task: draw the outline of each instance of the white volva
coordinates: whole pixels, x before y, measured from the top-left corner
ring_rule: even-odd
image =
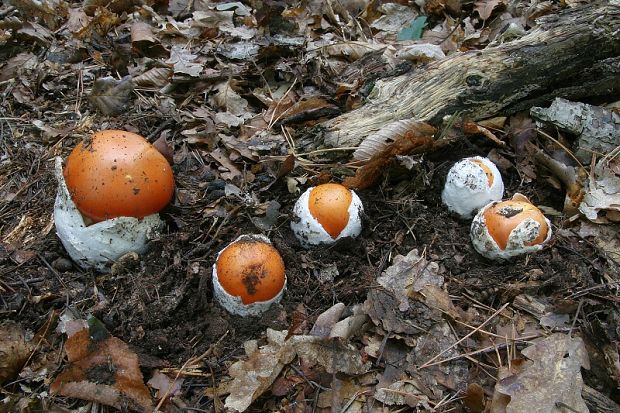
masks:
[[[502,199],[504,191],[504,186],[501,174],[493,162],[486,158],[477,156],[463,159],[452,166],[448,173],[445,185],[442,194],[442,201],[451,211],[455,212],[464,218],[469,218],[478,210],[490,202]],[[481,166],[471,161],[479,161],[489,168],[493,176],[493,183],[489,186],[488,178]]]
[[[278,303],[282,298],[287,285],[286,273],[282,290],[276,296],[269,300],[265,301],[259,301],[249,304],[244,304],[239,296],[234,296],[228,293],[220,284],[217,271],[217,262],[222,252],[231,245],[243,239],[258,240],[270,244],[272,243],[267,237],[259,234],[251,234],[249,235],[241,235],[218,253],[212,268],[212,278],[214,290],[214,297],[221,306],[229,312],[243,317],[250,316],[257,316],[263,313],[269,309],[271,305]]]
[[[57,234],[70,257],[81,267],[85,269],[92,268],[102,272],[107,272],[114,261],[129,252],[144,252],[147,243],[163,225],[163,221],[159,218],[159,214],[153,214],[140,219],[132,217],[120,217],[85,226],[83,217],[72,200],[64,179],[61,157],[56,157],[55,162],[55,175],[58,182],[58,190],[54,208],[54,220]]]
[[[329,234],[311,213],[309,207],[309,197],[311,192],[314,187],[310,187],[303,193],[297,201],[293,209],[294,218],[291,223],[291,228],[299,241],[306,248],[314,245],[323,244],[330,244],[342,238],[347,237],[356,238],[361,232],[362,228],[361,215],[363,211],[363,206],[361,201],[355,192],[351,190],[352,199],[348,209],[349,216],[349,220],[346,226],[338,236],[334,238]]]

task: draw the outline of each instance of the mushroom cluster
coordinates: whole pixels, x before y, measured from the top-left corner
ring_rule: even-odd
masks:
[[[471,157],[459,161],[449,170],[442,194],[442,201],[450,211],[457,213],[461,218],[468,218],[475,214],[470,229],[470,237],[475,250],[487,259],[506,260],[519,255],[540,250],[550,240],[552,232],[550,221],[523,195],[517,194],[510,200],[502,201],[504,189],[502,178],[498,169],[489,159],[481,157]]]

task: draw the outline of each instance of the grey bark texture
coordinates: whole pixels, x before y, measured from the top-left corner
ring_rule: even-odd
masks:
[[[577,136],[577,147],[576,156],[582,163],[589,164],[593,153],[600,157],[605,155],[620,145],[620,115],[607,109],[578,102],[573,102],[560,98],[556,98],[549,108],[532,107],[530,111],[531,115],[536,119],[543,122],[550,123],[562,130]]]
[[[471,120],[478,120],[502,114],[508,114],[546,104],[557,96],[575,100],[596,96],[620,96],[620,0],[609,0],[572,8],[538,19],[537,26],[520,39],[482,50],[454,54],[400,76],[378,81],[364,106],[322,123],[324,146],[335,147],[355,147],[366,137],[392,122],[403,119],[427,121],[438,126],[446,115],[456,115]]]

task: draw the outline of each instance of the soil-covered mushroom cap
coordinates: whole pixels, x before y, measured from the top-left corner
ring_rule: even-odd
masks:
[[[463,159],[452,166],[448,173],[445,185],[442,192],[442,201],[449,209],[464,218],[468,218],[485,205],[492,201],[497,201],[502,199],[504,191],[504,184],[500,173],[495,164],[488,159],[483,157],[470,157]]]
[[[491,259],[506,259],[526,253],[540,250],[551,237],[552,231],[550,222],[537,207],[522,198],[498,202],[492,202],[479,211],[472,222],[470,236],[475,249],[482,255]]]

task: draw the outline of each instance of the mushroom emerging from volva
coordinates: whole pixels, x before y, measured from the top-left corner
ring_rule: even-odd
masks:
[[[213,266],[212,276],[215,298],[219,304],[232,314],[244,316],[261,314],[269,309],[271,305],[280,301],[286,286],[286,277],[284,263],[279,253],[272,245],[269,239],[263,235],[252,234],[240,236],[219,252],[216,261]]]
[[[54,212],[54,217],[57,233],[70,256],[81,267],[106,271],[115,260],[129,252],[143,252],[147,242],[163,224],[157,213],[170,202],[174,192],[174,180],[171,167],[163,155],[141,136],[130,132],[118,130],[105,130],[96,133],[76,146],[69,156],[63,171],[61,158],[56,158],[56,175],[59,185]]]
[[[530,203],[526,197],[520,194],[516,194],[511,200],[491,202],[479,211],[472,221],[470,234],[474,248],[482,255],[487,258],[500,260],[540,250],[550,239],[552,234],[551,223],[536,206]]]
[[[328,183],[309,188],[302,194],[294,206],[293,213],[294,217],[291,223],[291,227],[296,237],[304,247],[308,247],[320,244],[330,244],[344,237],[357,237],[362,230],[361,217],[363,210],[362,202],[355,192],[338,183]]]

